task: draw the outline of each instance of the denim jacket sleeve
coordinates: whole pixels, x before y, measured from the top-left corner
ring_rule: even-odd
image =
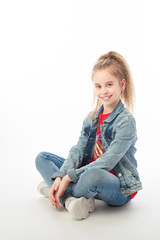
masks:
[[[111,142],[109,146],[108,145],[106,141],[104,131],[105,133],[105,129],[103,130],[102,135],[102,140],[104,144],[104,154],[95,161],[78,169],[72,169],[67,172],[67,173],[72,180],[73,182],[77,182],[80,175],[82,173],[87,169],[93,167],[104,169],[108,171],[114,168],[114,167],[122,158],[126,153],[131,146],[133,142],[135,142],[137,138],[136,133],[136,128],[135,121],[132,117],[126,116],[119,122],[115,128],[115,136],[113,140]]]
[[[57,177],[62,177],[62,178],[67,174],[70,169],[76,169],[80,167],[83,159],[83,156],[84,150],[86,146],[88,139],[88,130],[86,129],[87,121],[88,117],[87,116],[83,122],[83,124],[80,136],[78,141],[76,145],[75,145],[70,149],[69,154],[67,158],[64,162],[62,166],[58,172],[54,173],[54,174],[51,179],[53,180]]]

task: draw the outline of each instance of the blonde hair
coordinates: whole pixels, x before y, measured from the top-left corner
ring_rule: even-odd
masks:
[[[134,87],[133,83],[132,78],[129,67],[125,59],[118,53],[114,51],[111,51],[99,57],[94,66],[92,72],[92,80],[96,71],[101,70],[108,69],[110,73],[110,74],[119,79],[120,82],[123,79],[125,79],[125,89],[122,93],[121,96],[121,100],[123,101],[127,108],[133,112],[133,108],[134,92]],[[93,117],[94,115],[101,105],[101,103],[97,98],[97,102],[96,107],[93,111],[92,114]],[[95,97],[94,95],[94,99],[95,101]]]

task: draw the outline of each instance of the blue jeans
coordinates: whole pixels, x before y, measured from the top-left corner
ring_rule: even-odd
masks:
[[[114,175],[110,173],[105,170],[96,168],[92,168],[85,170],[80,176],[78,182],[73,184],[71,182],[63,196],[60,200],[63,205],[65,201],[69,196],[73,196],[77,198],[82,197],[82,196],[88,198],[94,197],[96,199],[102,200],[112,206],[121,206],[125,204],[132,199],[130,196],[126,197],[123,196],[120,190],[120,183],[118,178]],[[51,179],[52,175],[60,169],[65,159],[58,156],[54,154],[45,152],[41,152],[36,159],[36,165],[37,169],[40,173],[46,183],[51,187],[53,183]]]

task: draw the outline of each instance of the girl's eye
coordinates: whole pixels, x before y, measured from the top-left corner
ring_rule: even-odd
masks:
[[[109,87],[113,86],[112,85],[111,83],[106,85]]]
[[[98,86],[97,84],[96,88],[100,89],[101,87],[102,86]]]

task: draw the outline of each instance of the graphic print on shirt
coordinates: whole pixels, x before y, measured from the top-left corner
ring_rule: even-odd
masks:
[[[93,157],[94,161],[96,161],[97,157],[98,158],[104,153],[103,148],[101,136],[101,132],[99,132],[96,136],[95,144],[94,153],[94,159]]]

